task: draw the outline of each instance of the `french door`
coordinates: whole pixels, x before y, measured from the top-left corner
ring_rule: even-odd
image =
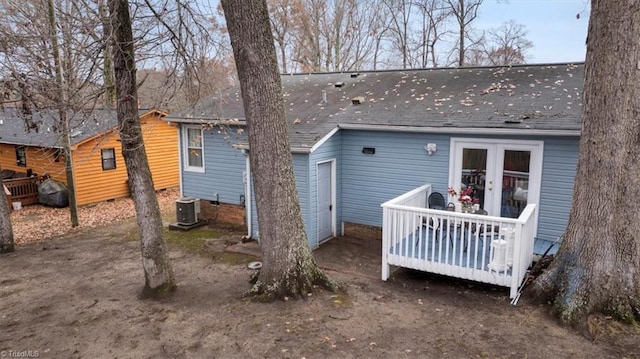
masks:
[[[449,185],[458,192],[470,186],[472,200],[492,216],[517,218],[529,203],[538,203],[540,195],[540,189],[542,166],[543,145],[542,141],[528,141],[483,139],[451,138],[451,151]],[[450,196],[449,200],[454,202],[459,199]]]

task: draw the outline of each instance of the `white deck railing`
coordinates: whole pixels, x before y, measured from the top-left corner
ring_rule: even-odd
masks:
[[[528,204],[519,217],[515,219],[446,211],[425,208],[427,198],[431,191],[431,185],[424,185],[382,204],[383,218],[382,279],[388,280],[391,265],[502,286],[510,287],[510,297],[515,298],[533,258],[535,204]]]

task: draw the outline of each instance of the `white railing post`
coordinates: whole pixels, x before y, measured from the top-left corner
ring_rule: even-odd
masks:
[[[390,209],[383,205],[383,220],[382,243],[382,272],[381,276],[383,281],[386,281],[389,277],[390,267],[388,263],[388,254],[390,250],[390,242],[391,226],[389,222],[389,213]]]
[[[525,238],[524,231],[523,232],[524,227],[521,223],[517,223],[515,227],[516,238],[513,244],[513,264],[511,269],[512,273],[510,289],[510,298],[514,298],[517,294],[519,286],[522,281],[523,277],[521,277],[521,269],[524,258],[523,259],[521,248],[523,248],[522,242]]]
[[[531,260],[533,249],[533,241],[535,209],[536,204],[529,204],[522,213],[518,220],[515,227],[516,233],[516,238],[513,249],[514,253],[510,291],[510,298],[516,298],[518,290],[524,279],[527,269],[531,264]]]

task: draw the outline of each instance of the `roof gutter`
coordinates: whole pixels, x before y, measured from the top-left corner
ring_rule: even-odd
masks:
[[[313,149],[309,147],[291,147],[291,153],[306,154],[307,154],[311,153]],[[233,148],[241,150],[245,150],[250,151],[250,147],[248,143],[238,143],[232,145]]]
[[[240,119],[226,119],[222,120],[220,119],[212,120],[214,119],[196,118],[182,118],[164,117],[160,119],[172,123],[177,123],[200,124],[210,125],[231,126],[246,126],[246,120]]]
[[[399,126],[360,124],[353,124],[345,123],[337,125],[340,129],[351,130],[385,131],[398,132],[427,133],[469,134],[494,135],[517,135],[540,136],[559,136],[563,137],[570,136],[580,137],[580,130],[550,130],[514,128],[484,128],[436,127]]]
[[[27,143],[23,142],[5,141],[4,139],[0,139],[0,144],[19,146],[30,147],[50,148],[55,149],[63,149],[63,145],[51,145],[39,143]]]

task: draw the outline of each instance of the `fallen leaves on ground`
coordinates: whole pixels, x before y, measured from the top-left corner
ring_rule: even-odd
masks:
[[[11,213],[11,218],[15,244],[22,244],[40,241],[59,236],[67,233],[80,231],[133,218],[136,216],[133,202],[131,198],[123,198],[112,201],[82,206],[78,208],[79,227],[71,228],[69,208],[56,208],[39,205],[26,206],[21,209]],[[175,207],[175,202],[179,197],[179,190],[175,188],[157,193],[158,203],[163,213]]]

